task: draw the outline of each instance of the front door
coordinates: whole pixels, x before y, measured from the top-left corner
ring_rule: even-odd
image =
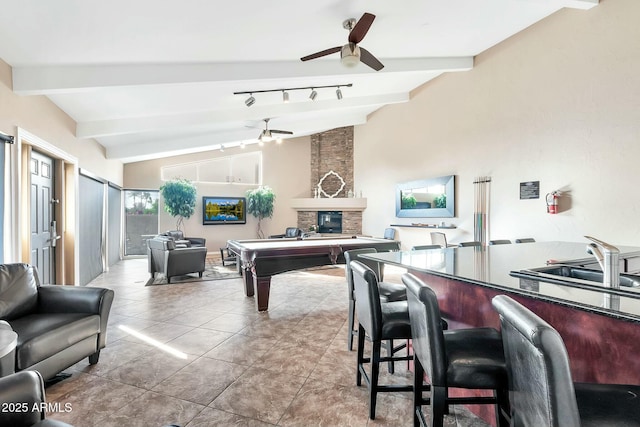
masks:
[[[57,239],[54,203],[58,203],[54,191],[54,159],[36,151],[32,151],[30,162],[31,175],[30,190],[30,201],[31,205],[30,214],[31,250],[31,264],[37,267],[41,284],[55,284],[55,246]]]

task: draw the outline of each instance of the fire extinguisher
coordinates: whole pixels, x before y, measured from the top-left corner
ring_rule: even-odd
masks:
[[[550,214],[557,214],[558,212],[558,201],[559,193],[558,191],[554,191],[552,192],[547,194],[546,197],[547,212]]]

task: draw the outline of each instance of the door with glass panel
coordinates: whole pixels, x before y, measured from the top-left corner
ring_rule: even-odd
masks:
[[[125,256],[142,255],[146,255],[147,251],[147,240],[158,234],[158,228],[159,224],[158,215],[158,206],[159,190],[146,190],[124,189],[125,222],[124,251]]]

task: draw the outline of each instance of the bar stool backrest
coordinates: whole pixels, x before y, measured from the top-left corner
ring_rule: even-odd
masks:
[[[446,386],[446,371],[447,361],[444,338],[441,322],[441,316],[435,292],[414,275],[407,273],[402,276],[403,283],[407,286],[407,297],[411,327],[412,343],[415,357],[419,359],[432,385],[439,386]]]
[[[492,302],[500,317],[502,336],[509,380],[509,390],[512,416],[511,427],[534,427],[541,426],[564,427],[579,427],[581,423],[566,348],[560,335],[553,327],[525,307],[507,296],[501,295],[494,297]]]
[[[353,272],[354,290],[356,302],[356,311],[359,322],[368,334],[371,341],[377,341],[381,340],[382,334],[382,317],[380,297],[377,278],[373,270],[372,270],[360,261],[351,261],[350,265]]]

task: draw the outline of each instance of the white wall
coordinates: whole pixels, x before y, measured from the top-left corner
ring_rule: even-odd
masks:
[[[204,159],[228,156],[238,153],[243,153],[255,150],[261,150],[263,154],[263,184],[272,188],[276,195],[273,218],[263,220],[262,227],[265,235],[284,233],[285,227],[297,225],[297,213],[290,206],[291,198],[309,197],[310,169],[310,137],[285,139],[282,144],[268,143],[261,149],[256,145],[247,146],[244,150],[237,148],[228,148],[223,154],[218,150],[148,161],[125,164],[124,171],[124,187],[134,189],[158,189],[163,183],[160,176],[161,166],[196,162]],[[256,239],[257,219],[249,214],[246,224],[218,225],[202,225],[202,209],[201,204],[202,196],[245,196],[247,190],[257,187],[237,184],[212,184],[196,183],[198,193],[196,211],[189,220],[185,220],[185,233],[190,236],[207,238],[206,244],[209,251],[218,251],[220,247],[226,246],[226,241],[232,239]],[[162,199],[160,202],[159,231],[175,229],[176,220],[163,210]]]
[[[355,128],[355,185],[369,201],[363,217],[363,233],[377,235],[391,223],[438,222],[442,219],[395,218],[395,185],[400,182],[456,174],[456,217],[443,219],[457,225],[458,229],[447,232],[450,241],[473,240],[473,177],[487,175],[492,176],[490,238],[534,237],[538,240],[584,241],[583,235],[590,234],[615,244],[640,246],[640,228],[637,224],[640,211],[639,170],[640,146],[640,27],[636,22],[640,12],[640,0],[601,0],[600,5],[588,11],[562,10],[477,57],[472,71],[444,75],[415,91],[410,102],[385,107],[371,115],[367,124]],[[557,215],[546,214],[544,194],[557,189],[566,190],[564,204],[570,208]],[[428,229],[399,228],[397,236],[405,248],[429,241]],[[537,200],[519,200],[519,182],[540,180],[541,198]]]

